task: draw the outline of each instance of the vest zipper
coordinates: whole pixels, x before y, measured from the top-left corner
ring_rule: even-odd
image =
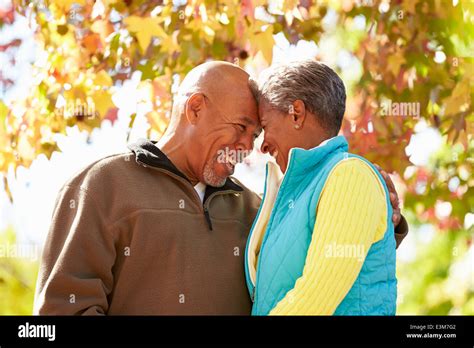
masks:
[[[260,267],[261,259],[262,261],[263,252],[266,240],[267,240],[268,234],[271,229],[271,224],[267,224],[266,230],[264,233],[263,239],[260,248],[256,271],[255,283],[252,296],[252,302],[255,303],[256,293],[257,286],[260,273],[258,271]],[[286,178],[287,180],[287,174],[292,167],[293,163],[293,149],[290,149],[289,155],[287,169],[278,189],[277,195],[276,195],[275,199],[268,222],[272,220],[275,213],[274,209],[279,201],[281,190],[284,185]],[[261,203],[263,205],[263,198]],[[256,308],[254,305],[254,309]],[[267,185],[267,183],[264,184]]]
[[[263,239],[260,248],[259,257],[257,263],[255,267],[255,279],[254,281],[249,273],[250,282],[254,285],[252,291],[250,298],[252,303],[255,303],[258,270],[258,266],[261,260],[261,252],[266,233],[264,232]],[[260,216],[261,210],[263,206],[264,202],[267,197],[267,193],[269,178],[269,164],[266,164],[266,176],[265,181],[264,192],[257,215],[254,220],[257,221]],[[248,248],[251,249],[252,238],[254,234],[253,228],[252,228],[248,243],[249,243]],[[250,265],[248,258],[248,254],[246,257],[247,269]]]

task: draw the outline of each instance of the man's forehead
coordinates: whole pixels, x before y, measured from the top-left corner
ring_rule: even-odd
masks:
[[[257,126],[259,126],[260,122],[258,116],[258,114],[254,114],[256,115],[243,115],[240,119],[248,125]]]
[[[230,109],[229,111],[238,118],[242,121],[249,125],[255,125],[255,126],[259,125],[259,121],[258,108],[256,103],[254,99],[250,100],[246,99],[242,99],[238,98],[240,99],[236,99],[232,105],[233,106],[229,105]],[[252,102],[252,104],[249,103]]]

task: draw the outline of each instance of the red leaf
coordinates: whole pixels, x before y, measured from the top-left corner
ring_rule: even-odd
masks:
[[[118,119],[118,108],[110,108],[107,113],[105,117],[104,116],[104,120],[110,120],[113,126],[114,122]]]

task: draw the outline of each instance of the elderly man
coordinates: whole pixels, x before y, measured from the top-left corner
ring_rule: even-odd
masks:
[[[246,287],[243,258],[248,234],[260,204],[260,198],[234,178],[229,178],[236,163],[232,156],[221,156],[233,152],[251,152],[255,138],[260,131],[256,102],[253,96],[248,74],[237,66],[223,62],[209,62],[194,68],[182,82],[173,107],[171,122],[165,134],[158,143],[144,140],[130,146],[131,152],[107,157],[89,166],[65,184],[60,192],[54,212],[51,229],[44,249],[37,287],[34,312],[38,314],[82,314],[86,315],[121,314],[200,314],[225,314],[248,315],[251,311],[251,301]]]

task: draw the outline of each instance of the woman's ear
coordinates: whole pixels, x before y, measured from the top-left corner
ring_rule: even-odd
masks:
[[[194,125],[198,122],[200,115],[200,114],[205,106],[205,98],[204,94],[200,93],[193,93],[188,99],[186,102],[185,107],[185,114],[188,121],[190,123]]]
[[[303,126],[305,119],[306,115],[306,111],[304,102],[301,100],[296,100],[290,105],[289,110],[289,114],[293,123],[294,123],[294,128],[297,129],[301,129]]]

